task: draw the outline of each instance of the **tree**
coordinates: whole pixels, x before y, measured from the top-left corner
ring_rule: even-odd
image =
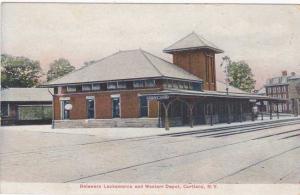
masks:
[[[238,62],[231,61],[229,57],[227,56],[226,56],[222,58],[224,59],[222,60],[228,60],[227,71],[229,81],[229,85],[238,88],[247,92],[251,92],[255,87],[256,80],[254,80],[254,76],[250,67],[245,61],[236,61]]]
[[[41,69],[39,61],[35,61],[25,57],[15,57],[10,55],[4,54],[2,54],[1,57],[1,87],[7,88],[8,87],[31,87],[35,86],[39,84],[39,79],[42,75],[42,69]]]
[[[50,68],[47,73],[47,81],[54,80],[52,79],[58,78],[67,74],[68,73],[73,72],[71,71],[75,70],[75,67],[71,65],[69,61],[63,58],[59,58],[61,59],[56,60],[52,63],[50,64]]]

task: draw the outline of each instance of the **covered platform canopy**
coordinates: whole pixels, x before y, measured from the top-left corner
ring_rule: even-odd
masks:
[[[261,107],[264,106],[264,102],[267,101],[270,107],[270,117],[272,120],[272,104],[277,105],[277,117],[279,117],[278,108],[278,104],[287,102],[289,100],[285,99],[277,98],[247,93],[232,93],[213,91],[195,91],[179,89],[168,89],[153,93],[144,93],[139,95],[146,96],[148,100],[154,100],[159,101],[162,108],[161,112],[163,112],[164,118],[164,125],[166,130],[170,129],[169,128],[169,108],[171,108],[174,102],[180,102],[186,105],[188,109],[189,115],[189,122],[191,127],[193,127],[194,121],[194,113],[193,113],[195,106],[199,103],[205,104],[203,108],[206,109],[210,119],[210,124],[213,125],[213,114],[218,111],[213,111],[216,110],[221,110],[217,107],[222,107],[222,111],[219,114],[227,117],[227,122],[230,123],[232,119],[230,119],[231,114],[240,115],[240,120],[243,121],[243,114],[251,109],[252,120],[254,120],[254,114],[253,107],[257,106]],[[263,114],[261,115],[263,120]]]

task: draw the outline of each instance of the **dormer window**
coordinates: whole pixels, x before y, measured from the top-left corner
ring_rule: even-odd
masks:
[[[92,85],[88,84],[84,84],[86,85],[82,85],[82,91],[91,91],[92,89]]]
[[[144,87],[144,81],[142,80],[136,80],[138,81],[133,81],[133,87],[136,88],[140,88]]]
[[[184,89],[189,89],[189,83],[188,82],[184,82]]]
[[[100,90],[101,88],[100,83],[97,83],[92,85],[92,90]]]
[[[117,82],[108,82],[107,85],[107,89],[117,89]]]
[[[76,92],[76,86],[67,86],[67,92]]]
[[[123,82],[117,82],[117,88],[120,89],[125,89],[126,87],[126,82],[122,81]]]
[[[155,80],[151,80],[153,79],[149,80],[146,80],[145,83],[145,87],[155,87]]]

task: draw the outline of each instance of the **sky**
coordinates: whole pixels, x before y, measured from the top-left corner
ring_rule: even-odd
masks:
[[[220,65],[222,57],[227,55],[234,61],[244,60],[249,64],[257,81],[256,88],[261,88],[267,79],[274,76],[280,76],[283,70],[300,74],[300,5],[267,5],[209,4],[109,4],[35,3],[4,3],[2,7],[1,49],[3,53],[15,56],[23,56],[39,61],[45,74],[49,68],[50,63],[59,58],[66,58],[77,68],[81,67],[85,61],[97,60],[120,50],[135,49],[141,48],[167,60],[172,61],[171,55],[163,53],[162,50],[193,31],[216,45],[225,52],[216,56],[217,79],[223,81],[224,77],[223,69]]]

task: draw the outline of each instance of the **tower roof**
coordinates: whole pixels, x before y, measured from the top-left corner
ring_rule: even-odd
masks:
[[[212,50],[216,53],[223,53],[224,51],[220,49],[215,45],[209,41],[204,38],[193,32],[179,40],[170,46],[164,49],[163,51],[166,53],[173,53],[179,51],[195,50],[202,49],[208,49]]]

